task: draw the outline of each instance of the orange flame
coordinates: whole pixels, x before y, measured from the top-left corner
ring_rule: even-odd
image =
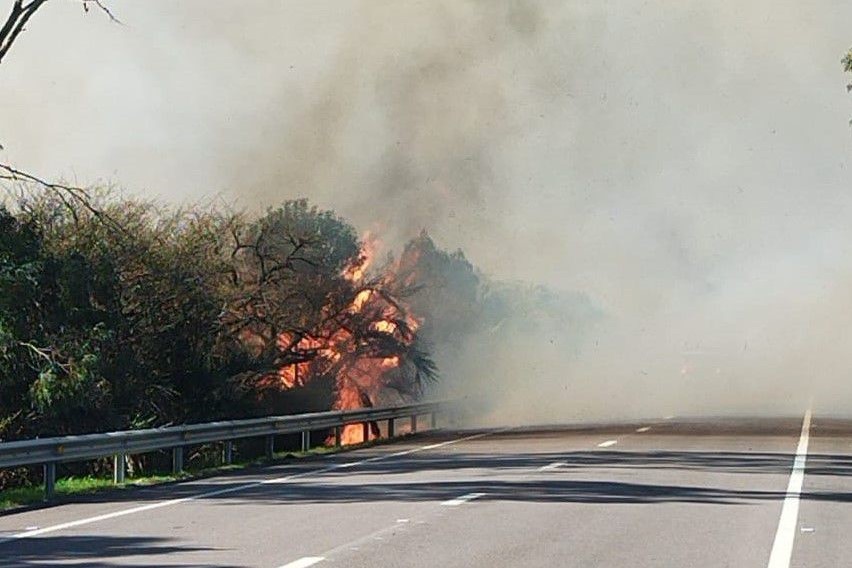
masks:
[[[341,410],[356,409],[371,405],[380,395],[386,374],[401,366],[400,356],[381,356],[359,352],[359,340],[351,329],[330,317],[327,329],[315,330],[316,334],[297,337],[290,333],[282,333],[276,339],[276,346],[283,352],[307,355],[304,362],[287,364],[278,369],[277,376],[279,386],[286,389],[302,386],[313,377],[333,373],[335,377],[335,409]],[[420,323],[404,305],[388,301],[383,295],[364,286],[355,295],[345,312],[352,315],[358,314],[369,320],[368,329],[375,333],[386,334],[403,343],[413,341],[412,332],[418,329]],[[361,251],[356,260],[344,270],[342,276],[357,286],[363,286],[368,271],[372,266],[381,242],[369,231],[363,238]],[[364,427],[359,424],[346,426],[341,433],[342,444],[356,444],[364,441]],[[375,438],[377,433],[374,428],[368,431],[367,439]]]

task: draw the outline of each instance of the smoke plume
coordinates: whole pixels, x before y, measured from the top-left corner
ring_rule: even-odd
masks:
[[[725,413],[799,413],[813,397],[816,411],[847,415],[852,407],[851,354],[852,288],[849,101],[838,60],[852,42],[847,25],[852,7],[835,3],[716,2],[382,1],[231,2],[151,1],[115,7],[126,27],[83,15],[74,3],[52,5],[32,23],[1,72],[0,138],[6,159],[46,175],[55,173],[83,182],[116,181],[134,192],[181,202],[221,194],[254,209],[302,195],[377,234],[389,252],[427,229],[439,247],[461,250],[479,270],[481,310],[473,330],[451,343],[433,336],[446,394],[466,397],[488,423],[521,423]]]

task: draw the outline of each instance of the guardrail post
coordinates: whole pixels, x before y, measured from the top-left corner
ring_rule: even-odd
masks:
[[[224,453],[223,460],[226,465],[231,465],[233,461],[233,441],[229,440],[225,442],[224,449]]]
[[[183,472],[184,466],[184,448],[181,446],[177,446],[172,449],[172,471],[175,476]]]
[[[395,434],[395,419],[393,418],[389,418],[388,421],[388,438],[393,438]]]
[[[306,452],[310,450],[310,431],[301,431],[301,451]]]
[[[125,483],[126,466],[125,459],[125,454],[116,454],[113,458],[113,464],[114,484],[119,485]]]
[[[365,421],[362,425],[362,437],[363,437],[362,441],[366,443],[367,442],[369,441],[370,427],[369,423]]]
[[[43,467],[44,479],[44,500],[47,501],[51,500],[55,494],[56,472],[56,462],[45,463]]]
[[[433,430],[437,428],[437,411],[433,411],[431,414],[431,429],[434,429]]]
[[[342,428],[341,426],[337,426],[334,430],[335,440],[335,446],[339,448],[342,444]]]
[[[416,433],[417,429],[417,415],[415,414],[411,416],[410,420],[411,430],[411,434]]]
[[[272,460],[274,456],[274,435],[269,434],[265,438],[265,455],[267,460]]]

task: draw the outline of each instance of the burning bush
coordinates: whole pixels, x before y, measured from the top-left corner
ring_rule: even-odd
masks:
[[[236,338],[252,359],[253,370],[243,376],[259,392],[298,388],[324,378],[334,387],[334,409],[350,409],[375,405],[391,390],[406,397],[419,395],[424,381],[436,377],[435,366],[418,339],[419,321],[407,306],[406,300],[417,288],[397,278],[392,263],[375,268],[370,238],[359,244],[352,227],[330,213],[309,207],[305,201],[294,201],[268,213],[261,219],[231,231],[234,239],[232,283],[233,294],[225,320],[231,338]],[[346,428],[343,443],[360,442],[363,434],[360,428]]]

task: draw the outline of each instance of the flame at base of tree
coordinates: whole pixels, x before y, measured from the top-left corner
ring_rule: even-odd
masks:
[[[349,410],[373,406],[392,392],[397,398],[412,399],[420,394],[424,379],[435,378],[435,367],[428,355],[420,348],[417,333],[421,323],[404,301],[415,289],[411,277],[399,278],[397,272],[399,264],[390,261],[371,278],[366,277],[372,264],[376,243],[368,235],[357,258],[343,270],[341,276],[348,285],[341,288],[350,298],[346,301],[335,298],[322,308],[320,321],[310,329],[290,330],[279,333],[276,338],[278,369],[264,378],[267,387],[291,389],[303,386],[321,377],[331,378],[334,386],[334,410]],[[348,425],[342,431],[342,444],[356,444],[364,441],[365,428],[361,425]],[[380,435],[377,425],[371,424],[367,431],[370,440]]]

